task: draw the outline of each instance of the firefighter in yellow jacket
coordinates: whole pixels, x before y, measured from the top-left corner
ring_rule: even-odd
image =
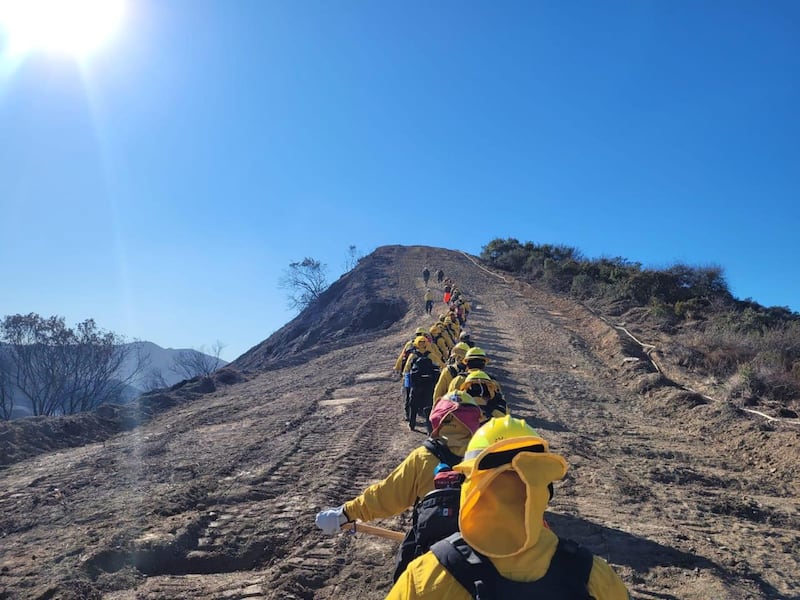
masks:
[[[573,542],[559,540],[557,535],[543,525],[543,516],[550,498],[551,484],[565,477],[568,466],[564,458],[549,451],[548,443],[522,420],[508,416],[488,421],[475,434],[469,444],[464,461],[453,468],[467,476],[461,490],[459,522],[460,532],[433,546],[431,550],[411,562],[386,596],[386,600],[468,600],[475,597],[466,587],[476,588],[469,576],[487,560],[499,575],[490,575],[480,584],[494,591],[497,599],[530,597],[571,598],[576,591],[595,600],[629,600],[629,593],[624,583],[605,560],[593,555]],[[459,580],[453,573],[459,565],[466,569]],[[566,577],[545,577],[550,571],[564,573]],[[581,566],[574,574],[562,566]],[[471,564],[464,564],[463,556],[468,556]],[[568,551],[571,559],[563,558]]]
[[[483,371],[479,370],[471,370],[467,375],[459,389],[469,394],[476,402],[484,414],[484,421],[494,417],[502,417],[510,413],[509,412],[506,401],[499,387],[499,384]]]
[[[432,310],[434,305],[433,295],[430,289],[431,288],[427,288],[424,297],[425,307],[425,311],[428,315],[432,314]]]
[[[444,367],[445,361],[438,346],[433,343],[433,337],[429,332],[422,335],[426,341],[426,351],[429,352],[430,356],[433,361],[440,369]],[[404,365],[402,368],[403,375],[409,373],[414,361],[413,349],[412,351],[407,357]],[[412,346],[416,348],[418,337],[412,342]]]
[[[442,370],[438,381],[434,389],[434,405],[438,400],[446,395],[451,381],[455,377],[460,373],[465,370],[464,359],[469,347],[464,343],[458,343],[451,349],[449,358],[446,365]]]
[[[443,324],[437,322],[432,325],[429,330],[434,344],[438,349],[441,356],[445,359],[449,356],[450,350],[452,346],[451,339],[448,335],[445,334],[445,329]]]
[[[335,535],[342,525],[351,520],[369,521],[394,516],[411,507],[416,501],[434,488],[434,470],[439,463],[454,463],[462,459],[470,439],[479,426],[480,410],[469,395],[462,393],[452,395],[431,413],[430,418],[433,429],[426,444],[415,449],[383,480],[370,486],[359,496],[334,509],[323,510],[316,515],[315,523],[324,533]]]
[[[466,367],[466,371],[459,374],[452,379],[448,388],[448,392],[456,391],[461,389],[467,376],[472,372],[479,371],[485,371],[485,367],[489,362],[489,358],[484,350],[477,346],[472,346],[466,353],[464,360]],[[497,391],[501,391],[501,385],[493,378]]]
[[[419,336],[430,336],[429,330],[423,327],[419,327],[415,331],[414,335],[412,337],[403,347],[393,367],[392,374],[401,374],[409,355],[412,351],[414,347],[414,340]]]

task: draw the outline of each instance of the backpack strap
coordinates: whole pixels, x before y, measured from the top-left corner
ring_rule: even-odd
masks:
[[[487,401],[483,409],[488,418],[492,418],[494,410],[508,414],[507,404],[501,392],[498,391],[493,398]]]
[[[554,591],[562,598],[585,600],[591,600],[587,587],[593,564],[593,556],[590,551],[570,539],[560,539],[545,577],[535,582],[514,582],[502,578],[490,560],[473,550],[458,532],[430,546],[431,550],[438,560],[446,569],[471,595],[476,600],[496,600],[494,596],[522,598],[548,590]]]
[[[560,539],[547,574],[551,574],[569,589],[569,598],[579,598],[590,599],[587,586],[593,565],[593,556],[591,552],[573,540],[567,539]]]
[[[492,600],[494,583],[499,575],[491,562],[487,559],[473,550],[462,538],[460,532],[456,532],[448,537],[432,545],[431,550],[438,560],[445,568],[472,597],[477,600]]]
[[[442,462],[452,467],[458,464],[462,461],[462,458],[454,453],[438,439],[427,438],[423,444],[424,447],[428,450]]]

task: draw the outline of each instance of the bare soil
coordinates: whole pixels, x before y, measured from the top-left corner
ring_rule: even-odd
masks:
[[[314,514],[322,507],[337,506],[389,472],[424,437],[403,427],[399,383],[388,376],[395,356],[414,328],[432,323],[423,310],[421,269],[444,269],[474,303],[468,329],[492,359],[491,370],[504,386],[513,413],[530,421],[571,464],[567,478],[557,486],[548,521],[557,533],[578,540],[616,567],[636,599],[800,599],[800,429],[794,421],[769,420],[722,401],[718,385],[680,368],[670,356],[664,334],[627,328],[580,305],[479,267],[473,257],[440,248],[391,246],[378,249],[332,287],[321,302],[211,379],[188,382],[127,407],[104,407],[99,413],[63,419],[32,419],[0,425],[0,598],[143,600],[175,598],[380,599],[389,590],[395,543],[361,534],[325,537],[313,526]],[[408,513],[378,524],[402,531],[409,523]]]

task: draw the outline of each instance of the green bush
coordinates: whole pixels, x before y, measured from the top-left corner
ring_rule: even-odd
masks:
[[[481,259],[491,266],[516,274],[530,281],[540,281],[550,289],[592,304],[593,308],[611,311],[616,314],[635,309],[646,312],[653,325],[672,332],[682,324],[691,329],[678,342],[681,352],[679,362],[694,370],[701,370],[720,380],[730,379],[740,396],[754,397],[763,394],[778,398],[798,398],[800,387],[800,315],[785,307],[764,307],[750,299],[738,300],[730,293],[721,266],[692,266],[679,263],[664,269],[644,269],[641,264],[620,257],[587,259],[575,248],[561,245],[522,243],[514,238],[497,238],[482,248]]]

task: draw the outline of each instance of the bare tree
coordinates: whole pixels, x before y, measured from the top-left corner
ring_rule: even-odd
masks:
[[[157,368],[151,368],[146,374],[140,386],[145,392],[149,392],[155,390],[167,388],[169,386],[161,370]]]
[[[315,259],[306,256],[303,261],[290,263],[289,267],[284,273],[279,283],[280,287],[288,291],[288,299],[290,308],[297,310],[303,310],[318,299],[321,294],[328,286],[326,274],[327,266]]]
[[[355,268],[363,256],[357,249],[356,245],[350,245],[348,248],[344,271],[348,272]]]
[[[200,375],[204,376],[208,376],[222,366],[223,362],[220,358],[220,355],[225,346],[219,339],[208,351],[204,345],[197,349],[181,351],[175,358],[169,369],[185,379],[191,379]]]
[[[12,391],[11,368],[10,363],[6,355],[7,351],[4,345],[0,343],[0,418],[4,420],[10,420],[14,405],[14,399]]]
[[[119,401],[124,390],[148,364],[148,359],[140,355],[138,349],[124,343],[123,337],[99,329],[93,319],[87,319],[73,329],[66,327],[63,317],[44,318],[34,313],[24,315],[6,316],[0,323],[0,338],[8,343],[8,359],[13,387],[30,402],[34,415],[72,414],[93,409],[103,403]],[[121,376],[121,366],[129,359],[133,360],[134,367],[128,376]]]

